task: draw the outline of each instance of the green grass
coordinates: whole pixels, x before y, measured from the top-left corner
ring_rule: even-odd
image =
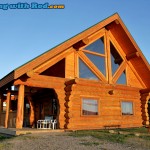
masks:
[[[85,142],[81,142],[80,144],[86,146],[94,146],[92,145],[96,146],[100,144],[101,143],[95,142],[91,142],[83,141]]]
[[[23,140],[35,140],[39,138],[38,136],[30,136],[24,135],[20,135],[16,137],[16,139]]]
[[[4,148],[10,149],[10,147],[13,146],[9,143],[7,143],[3,144],[5,143],[0,143],[0,150],[6,149]]]
[[[139,127],[141,128],[130,128],[118,129],[119,131],[123,131],[133,133],[137,132],[138,133],[148,133],[148,129],[144,127]]]
[[[134,133],[143,133],[147,135],[144,135],[138,137],[138,138],[146,140],[150,140],[150,136],[149,133],[148,133],[146,128],[132,128],[128,129],[114,129],[115,133],[109,133],[109,130],[90,130],[76,131],[71,133],[70,135],[76,137],[92,136],[93,137],[98,139],[103,140],[119,143],[124,143],[130,138],[135,137]],[[128,134],[119,134],[119,130],[120,131],[128,132]]]
[[[103,140],[112,141],[110,142],[124,143],[125,139],[134,135],[128,135],[116,134],[112,134],[107,131],[109,130],[90,130],[88,131],[77,131],[70,134],[71,136],[78,137],[91,136],[98,139]]]
[[[0,143],[0,150],[2,150],[7,147],[8,149],[10,146],[10,144],[9,143],[5,144],[7,143]],[[0,142],[4,141],[5,140],[10,139],[12,137],[8,137],[0,134]]]
[[[5,137],[7,136],[0,135],[0,141],[7,139],[11,138],[9,137]]]
[[[143,136],[139,136],[139,138],[150,141],[150,135],[145,135]]]

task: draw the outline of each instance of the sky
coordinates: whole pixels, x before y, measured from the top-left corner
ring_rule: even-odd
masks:
[[[150,63],[150,27],[150,1],[148,0],[108,0],[32,0],[19,0],[0,0],[0,78],[2,78],[10,72],[21,65],[40,55],[46,51],[70,38],[93,25],[112,15],[117,12],[120,16],[126,26],[141,50],[145,56],[148,62]],[[50,5],[63,5],[66,7],[63,9],[9,9],[5,10],[1,9],[3,4],[17,4],[20,3],[26,3],[31,6],[32,3],[43,4],[47,3]]]

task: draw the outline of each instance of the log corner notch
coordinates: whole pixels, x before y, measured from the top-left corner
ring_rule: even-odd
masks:
[[[73,45],[73,48],[77,50],[78,52],[79,48],[80,48],[88,44],[89,43],[89,39],[87,38],[85,38],[81,40]]]
[[[131,59],[138,57],[140,57],[139,51],[138,53],[137,51],[126,55],[126,59],[129,61]]]
[[[142,117],[143,123],[142,121],[143,125],[149,126],[150,125],[149,118],[149,113],[148,108],[149,106],[148,105],[150,98],[150,89],[142,89],[144,90],[140,90],[141,96],[141,107]]]

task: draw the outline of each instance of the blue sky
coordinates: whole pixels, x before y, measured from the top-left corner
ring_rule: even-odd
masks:
[[[29,0],[23,1],[13,0],[1,0],[0,4],[16,4],[19,2],[25,3],[24,2],[31,4],[32,2],[36,2],[40,4],[49,3],[49,5],[58,4],[64,4],[66,9],[44,9],[24,9],[12,9],[4,10],[0,9],[0,60],[0,78],[4,77],[7,74],[19,66],[50,49],[60,43],[75,35],[89,27],[106,18],[117,12],[120,16],[140,48],[150,64],[150,53],[149,49],[150,39],[149,35],[150,35],[150,0],[131,0],[133,1],[125,0],[118,0],[120,1],[112,0],[60,0]]]

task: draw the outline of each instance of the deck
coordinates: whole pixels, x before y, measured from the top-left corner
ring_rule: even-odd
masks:
[[[47,132],[45,133],[50,132],[63,132],[66,130],[58,129],[53,130],[51,129],[43,129],[29,128],[15,129],[17,128],[8,128],[0,127],[0,134],[3,134],[13,136],[25,134],[40,133],[42,133]]]

